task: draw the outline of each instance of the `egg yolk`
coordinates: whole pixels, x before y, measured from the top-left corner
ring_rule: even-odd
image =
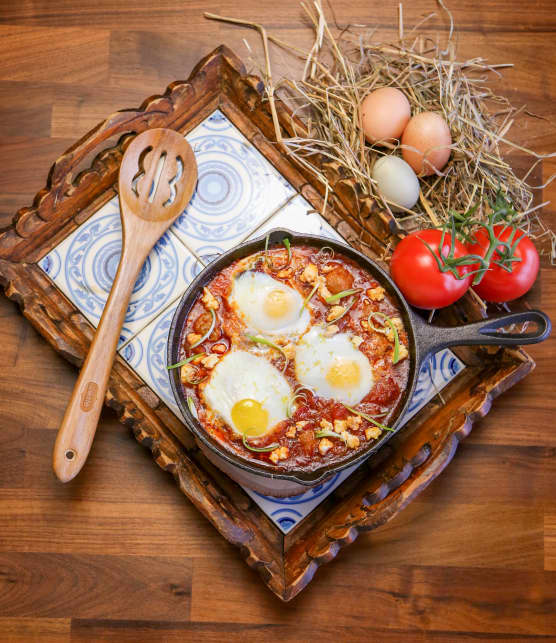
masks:
[[[355,386],[359,383],[360,377],[360,371],[359,366],[356,362],[347,360],[336,360],[329,369],[326,375],[326,380],[332,387],[344,389]]]
[[[289,312],[291,305],[289,294],[283,290],[275,289],[268,293],[264,300],[263,308],[266,315],[271,318],[280,318],[285,316]]]
[[[238,431],[245,433],[250,437],[260,436],[266,432],[268,425],[268,411],[264,409],[260,402],[249,398],[240,400],[234,404],[231,410],[231,417],[234,424]]]

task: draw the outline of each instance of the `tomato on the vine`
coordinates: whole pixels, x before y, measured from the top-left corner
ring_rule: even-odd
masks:
[[[440,246],[443,234],[441,230],[429,229],[411,233],[398,244],[391,259],[390,269],[392,277],[409,303],[422,309],[433,309],[448,306],[460,298],[468,290],[473,276],[467,274],[472,270],[469,265],[456,265],[450,271],[447,261],[460,259],[468,254],[466,247],[456,239],[452,239],[450,233],[445,233],[442,248]]]
[[[493,226],[493,232],[496,239],[513,245],[519,240],[512,253],[515,261],[503,261],[508,252],[505,246],[498,245],[489,261],[489,266],[479,283],[473,287],[477,294],[488,302],[505,302],[518,298],[530,290],[537,276],[539,269],[539,255],[532,241],[520,230],[510,226],[501,224]],[[488,252],[491,246],[491,242],[487,228],[481,227],[472,235],[472,242],[467,245],[469,253],[484,257]]]

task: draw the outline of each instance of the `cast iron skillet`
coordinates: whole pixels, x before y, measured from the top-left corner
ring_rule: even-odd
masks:
[[[389,422],[389,426],[394,429],[400,429],[400,422],[409,403],[418,378],[420,367],[429,355],[443,348],[456,345],[489,345],[512,346],[542,342],[551,333],[551,322],[547,315],[537,310],[502,315],[485,320],[456,327],[438,327],[427,324],[408,304],[388,274],[369,258],[349,246],[331,239],[307,234],[299,234],[286,229],[275,229],[269,232],[269,247],[282,244],[283,238],[288,236],[292,246],[305,244],[316,247],[328,246],[354,260],[371,273],[395,301],[402,315],[407,334],[410,364],[407,386]],[[379,450],[397,431],[384,432],[382,438],[365,449],[336,463],[321,466],[310,472],[280,472],[270,469],[268,465],[248,461],[225,449],[208,435],[190,411],[180,381],[178,368],[169,371],[174,396],[190,430],[207,447],[232,465],[250,473],[272,479],[282,479],[308,486],[314,486],[336,472],[361,462]],[[189,286],[175,312],[169,332],[167,358],[169,365],[179,361],[180,342],[183,325],[201,289],[210,282],[218,272],[237,259],[264,250],[266,235],[234,247],[221,255],[201,272]],[[508,334],[495,332],[498,327],[521,322],[536,322],[538,328],[530,332]]]

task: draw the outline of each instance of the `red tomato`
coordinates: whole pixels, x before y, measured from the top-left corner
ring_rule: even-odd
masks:
[[[474,289],[480,297],[489,302],[505,302],[518,298],[530,290],[537,276],[539,269],[539,255],[533,243],[521,230],[517,230],[513,238],[514,243],[519,237],[523,237],[515,249],[514,255],[522,261],[510,263],[512,269],[510,273],[502,267],[492,263],[479,284],[475,285]],[[489,247],[489,236],[487,230],[481,228],[473,234],[474,242],[468,245],[468,252],[484,257]],[[504,225],[496,225],[493,229],[495,237],[502,241],[508,241],[514,228]],[[500,261],[500,254],[496,251],[493,256],[494,260]]]
[[[419,308],[432,309],[448,306],[460,298],[467,290],[471,283],[472,277],[466,275],[470,270],[470,266],[458,266],[457,271],[461,278],[457,278],[450,272],[441,272],[436,261],[431,252],[423,242],[427,242],[438,257],[442,231],[433,229],[429,229],[412,233],[403,239],[397,246],[392,256],[390,268],[391,276],[409,303]],[[464,245],[455,239],[454,248],[454,257],[458,258],[468,254]],[[445,257],[450,253],[451,239],[450,233],[446,233],[441,254]]]

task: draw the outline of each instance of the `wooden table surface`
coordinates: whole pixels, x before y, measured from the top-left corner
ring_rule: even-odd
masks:
[[[396,519],[377,531],[363,536],[318,573],[311,585],[290,604],[282,604],[177,490],[171,477],[160,470],[109,410],[104,412],[90,460],[80,477],[65,487],[56,481],[49,467],[53,442],[77,373],[38,336],[10,301],[0,298],[0,328],[0,640],[228,641],[235,640],[434,640],[551,638],[556,636],[556,337],[529,350],[537,361],[537,370],[499,400],[485,420],[477,424],[446,471]],[[18,208],[31,202],[57,156],[113,110],[139,105],[146,96],[161,92],[170,81],[186,78],[195,62],[218,44],[225,43],[247,60],[246,38],[258,58],[260,47],[256,32],[203,20],[204,9],[263,23],[287,41],[306,47],[311,37],[296,0],[219,0],[212,4],[195,0],[79,0],[0,0],[0,226],[7,225]],[[556,151],[556,5],[554,0],[460,0],[452,2],[461,56],[487,56],[491,62],[515,62],[498,87],[513,100],[549,120],[527,119],[513,137],[538,151]],[[392,37],[396,32],[397,3],[392,1],[338,0],[333,5],[338,22],[369,23]],[[532,300],[556,319],[556,271],[546,266]],[[406,27],[437,7],[432,0],[413,0],[404,7]],[[273,50],[275,74],[297,68],[282,51]],[[445,38],[450,23],[440,14],[429,29]],[[556,171],[556,161],[543,166],[544,179]],[[556,181],[544,193],[544,199],[556,199]],[[545,209],[555,225],[554,205]]]

